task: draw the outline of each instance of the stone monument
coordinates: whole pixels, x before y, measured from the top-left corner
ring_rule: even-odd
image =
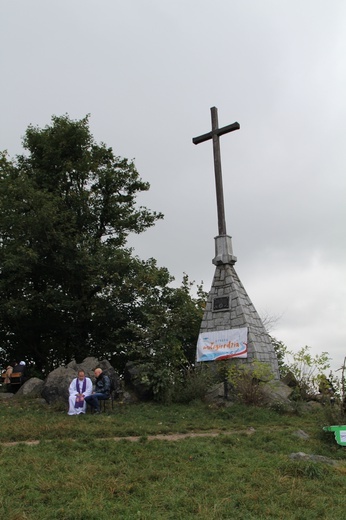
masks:
[[[212,106],[211,111],[212,131],[192,139],[193,143],[197,144],[212,139],[213,145],[218,221],[218,228],[219,234],[215,238],[215,257],[212,261],[216,267],[211,289],[209,293],[205,310],[200,329],[199,342],[204,343],[212,354],[216,353],[215,358],[198,358],[199,346],[197,350],[197,361],[211,361],[215,359],[238,359],[237,362],[252,363],[255,359],[268,364],[271,368],[275,379],[279,379],[279,373],[277,357],[269,336],[266,331],[258,314],[236,272],[234,266],[237,260],[233,253],[231,236],[227,235],[224,202],[222,179],[220,145],[220,136],[239,129],[241,125],[237,122],[219,129],[217,108]],[[227,345],[233,347],[224,355],[216,355]],[[245,338],[242,344],[238,337]]]

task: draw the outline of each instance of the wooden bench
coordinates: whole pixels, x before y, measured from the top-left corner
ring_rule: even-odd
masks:
[[[6,371],[4,371],[1,375],[1,383],[4,384],[5,384],[5,380],[7,379]]]
[[[8,391],[10,388],[13,392],[17,391],[24,382],[25,378],[23,377],[23,373],[19,372],[13,372],[10,376],[10,383],[5,383],[6,377],[6,373],[2,373],[1,376],[1,380],[2,384],[6,386]]]
[[[19,372],[12,372],[12,374],[10,376],[10,381],[11,385],[18,385],[20,386],[24,382],[23,377],[23,373]]]

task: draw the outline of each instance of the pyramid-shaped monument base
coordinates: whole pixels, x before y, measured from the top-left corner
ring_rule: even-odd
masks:
[[[248,347],[247,358],[239,359],[236,362],[251,363],[255,360],[267,363],[271,368],[275,378],[280,379],[277,357],[271,341],[254,306],[244,288],[234,268],[236,258],[232,255],[230,242],[224,248],[216,247],[217,253],[213,262],[216,266],[213,282],[207,301],[206,307],[200,329],[200,335],[209,332],[244,328],[248,328]],[[222,237],[225,241],[231,237]],[[221,237],[216,237],[217,241]]]

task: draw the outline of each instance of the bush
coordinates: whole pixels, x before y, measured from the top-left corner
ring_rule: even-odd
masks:
[[[259,361],[255,360],[250,364],[232,365],[228,370],[227,380],[230,387],[230,393],[240,402],[247,405],[251,405],[260,406],[264,404],[265,396],[263,389],[263,384],[271,381],[274,377],[269,365]]]
[[[162,403],[189,403],[196,400],[204,400],[207,392],[215,381],[215,376],[209,366],[202,365],[177,368],[166,366],[159,367],[156,363],[146,363],[132,364],[131,369],[132,373],[131,377],[127,377],[127,382],[133,386],[140,400],[152,400]]]
[[[207,392],[214,383],[215,381],[215,377],[210,369],[210,367],[205,365],[200,365],[196,367],[190,367],[184,371],[177,374],[177,376],[172,389],[171,400],[176,403],[189,403],[196,400],[204,400]]]
[[[346,415],[344,407],[338,402],[337,402],[333,404],[331,403],[327,403],[324,407],[324,413],[327,425],[344,425],[346,420]]]
[[[292,352],[287,349],[283,352],[286,357],[286,363],[283,363],[280,370],[281,377],[284,377],[288,372],[292,373],[297,383],[292,399],[305,401],[314,399],[319,392],[319,387],[324,371],[330,367],[330,359],[327,352],[323,352],[314,356],[310,355],[310,347],[306,346],[301,348],[298,352]]]

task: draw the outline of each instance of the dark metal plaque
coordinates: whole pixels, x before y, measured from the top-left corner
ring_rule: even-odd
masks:
[[[213,311],[218,311],[225,310],[229,309],[229,296],[224,296],[226,297],[218,297],[214,298],[213,303]]]

